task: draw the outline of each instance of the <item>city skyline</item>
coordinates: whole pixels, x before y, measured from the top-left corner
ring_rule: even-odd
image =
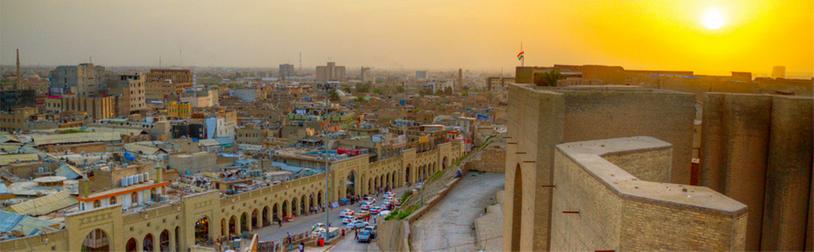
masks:
[[[524,1],[512,3],[456,1],[439,2],[419,1],[388,3],[362,1],[356,4],[317,1],[273,3],[246,1],[232,3],[179,1],[171,2],[121,2],[111,3],[92,1],[73,3],[54,1],[1,1],[0,9],[0,65],[14,65],[14,49],[21,48],[23,65],[65,65],[89,61],[108,66],[158,66],[160,56],[164,66],[247,67],[275,68],[279,64],[289,63],[298,66],[298,53],[303,53],[303,66],[309,68],[331,61],[351,67],[362,66],[400,70],[412,69],[453,70],[458,68],[495,71],[519,65],[515,57],[522,41],[528,65],[577,64],[619,65],[629,69],[689,70],[701,74],[727,75],[732,71],[747,71],[766,77],[776,65],[786,66],[789,77],[810,78],[812,67],[812,14],[810,1],[705,1],[659,2],[627,1],[612,3],[597,1],[579,1],[572,4]],[[792,36],[796,39],[777,39],[782,36]]]

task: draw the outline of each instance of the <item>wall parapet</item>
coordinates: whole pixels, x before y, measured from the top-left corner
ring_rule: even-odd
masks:
[[[624,169],[612,163],[604,158],[605,155],[616,154],[626,154],[651,150],[664,150],[672,148],[670,144],[652,137],[638,136],[639,137],[622,138],[566,143],[555,146],[564,155],[581,166],[585,170],[618,196],[628,199],[675,207],[691,208],[700,211],[704,211],[733,216],[742,214],[747,210],[745,205],[706,187],[646,181],[637,178]]]
[[[552,205],[551,250],[715,250],[742,250],[746,231],[747,209],[745,205],[709,188],[654,181],[646,181],[632,174],[643,174],[662,181],[671,180],[664,172],[671,169],[672,149],[670,144],[655,138],[640,136],[566,143],[557,145],[554,160],[554,192]]]

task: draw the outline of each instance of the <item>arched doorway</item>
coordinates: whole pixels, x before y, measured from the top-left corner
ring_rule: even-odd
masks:
[[[449,163],[448,164],[448,159],[445,155],[445,157],[443,157],[442,162],[442,168],[444,171],[447,167],[448,169]]]
[[[411,171],[411,165],[408,165],[406,169],[405,170],[405,183],[409,185],[412,184]]]
[[[180,226],[176,226],[175,229],[174,235],[175,239],[175,251],[177,252],[181,251],[180,244],[181,244],[180,239]]]
[[[521,233],[521,222],[523,202],[523,196],[522,173],[520,164],[517,164],[514,174],[514,180],[512,204],[512,236],[511,251],[519,251],[520,247],[519,245]]]
[[[269,215],[270,215],[268,206],[265,206],[262,211],[262,226],[265,226],[263,227],[270,225]]]
[[[369,194],[373,193],[374,189],[373,180],[374,179],[370,178],[368,180],[368,188],[367,193]]]
[[[205,244],[210,240],[209,233],[210,226],[209,224],[209,220],[207,216],[204,216],[196,221],[195,224],[195,243],[198,244]]]
[[[103,230],[99,229],[95,229],[88,233],[83,242],[81,251],[86,252],[97,252],[110,251],[110,242],[107,235]]]
[[[356,184],[356,175],[355,171],[351,171],[346,178],[346,197],[350,197],[356,194],[355,186]]]
[[[146,234],[143,240],[143,244],[142,249],[144,252],[150,252],[154,251],[154,240],[153,235],[148,233],[149,234]]]
[[[259,221],[258,210],[256,209],[254,209],[251,214],[251,227],[255,228],[259,227]]]
[[[237,232],[237,226],[236,228],[237,223],[236,216],[234,216],[234,215],[230,217],[229,224],[229,235],[235,235]]]
[[[311,208],[314,208],[316,210],[317,207],[316,207],[318,203],[315,200],[314,194],[313,192],[309,194],[309,200]]]
[[[136,252],[137,250],[137,242],[135,238],[131,238],[127,241],[126,245],[125,250],[127,252]]]
[[[277,203],[274,203],[272,209],[272,220],[276,222],[281,221],[280,217],[280,209]]]
[[[245,212],[244,211],[241,215],[240,220],[240,231],[241,233],[249,231],[249,217],[247,213]]]
[[[169,252],[170,250],[170,236],[169,231],[165,229],[160,233],[159,240],[159,248],[161,252]]]
[[[322,206],[323,207],[327,207],[327,205],[324,205],[324,191],[322,191],[320,190],[317,194],[317,200],[318,204]]]
[[[284,200],[282,204],[282,209],[281,207],[282,213],[282,217],[283,219],[287,218],[290,214],[289,210],[290,210],[288,205],[289,205],[287,200]]]

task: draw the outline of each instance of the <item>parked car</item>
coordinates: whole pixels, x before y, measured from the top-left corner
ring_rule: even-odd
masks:
[[[355,221],[352,217],[348,216],[349,217],[345,217],[342,219],[342,223],[344,224],[353,223]]]
[[[363,210],[369,210],[371,207],[371,205],[369,204],[363,204],[360,208]]]
[[[376,237],[376,235],[375,228],[371,226],[367,226],[360,231],[366,231],[370,232],[371,236],[371,239],[375,239]]]
[[[373,239],[373,235],[370,231],[366,230],[361,230],[358,235],[358,242],[363,243],[369,243]]]
[[[378,213],[380,214],[377,215],[382,216],[386,216],[390,214],[392,212],[388,210],[384,210]]]
[[[355,212],[352,210],[347,208],[341,211],[339,216],[342,217],[349,216],[353,216]]]
[[[370,208],[370,213],[373,215],[378,214],[381,210],[381,208],[379,207],[374,207]]]
[[[368,223],[364,221],[358,220],[355,222],[354,223],[354,227],[357,228],[363,228],[368,225]]]
[[[364,201],[369,203],[372,204],[376,202],[376,199],[375,198],[370,196],[367,196],[363,198]]]

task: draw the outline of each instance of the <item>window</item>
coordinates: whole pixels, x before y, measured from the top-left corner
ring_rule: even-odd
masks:
[[[101,202],[98,200],[97,200],[93,202],[93,206],[94,208],[98,208],[101,207]]]
[[[117,202],[117,198],[118,197],[114,196],[110,198],[109,201],[109,205],[115,205]]]
[[[137,192],[133,192],[131,195],[131,205],[138,204],[138,196]]]

